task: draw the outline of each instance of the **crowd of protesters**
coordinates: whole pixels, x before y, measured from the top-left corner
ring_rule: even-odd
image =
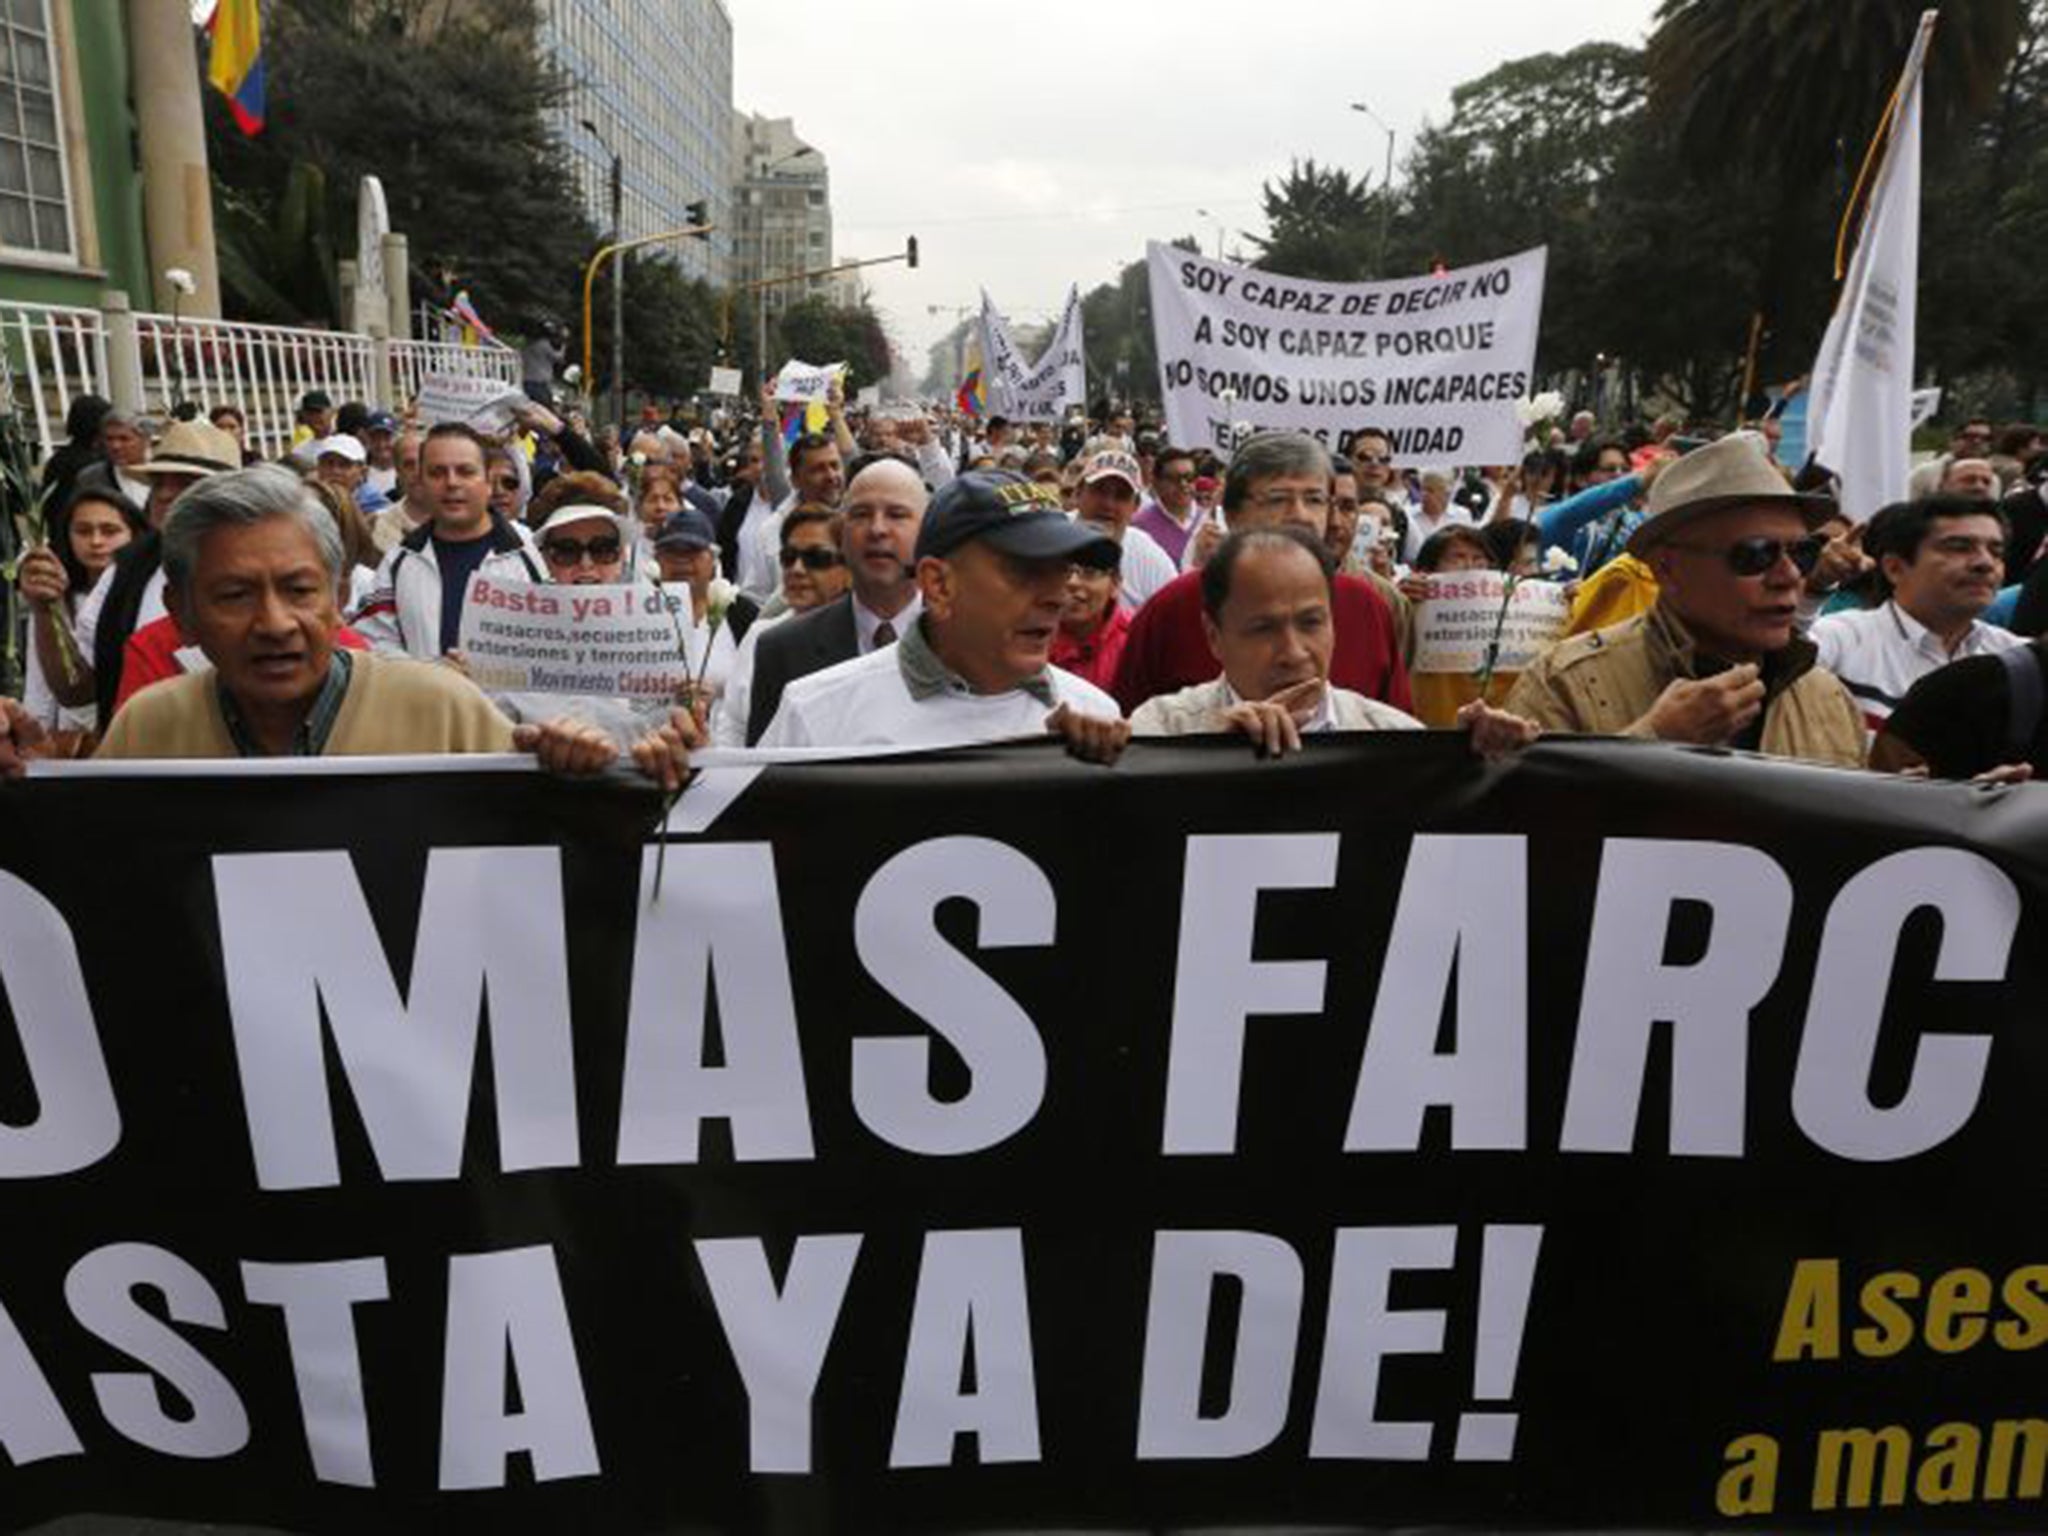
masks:
[[[40,755],[154,758],[529,750],[555,771],[586,774],[624,760],[674,790],[699,746],[851,749],[953,745],[1052,732],[1085,759],[1112,762],[1132,735],[1232,733],[1277,756],[1322,730],[1455,729],[1491,757],[1551,731],[1619,735],[1945,777],[2024,777],[2048,744],[2041,631],[2048,626],[2048,441],[2039,429],[1968,420],[1915,476],[1912,496],[1857,522],[1843,515],[1826,480],[1778,464],[1770,424],[1716,435],[1668,417],[1609,436],[1583,411],[1507,466],[1402,465],[1387,433],[1364,421],[1333,444],[1288,431],[1245,435],[1228,455],[1182,447],[1130,411],[1028,425],[907,403],[849,410],[834,390],[821,432],[789,430],[770,391],[755,410],[657,411],[602,432],[533,389],[498,435],[306,395],[288,449],[261,463],[233,405],[155,424],[81,399],[42,475],[42,540],[18,564],[26,620],[22,698],[0,701],[0,769]],[[472,684],[460,643],[465,596],[477,578],[649,588],[672,616],[690,684],[657,699],[491,692]],[[1514,672],[1412,673],[1416,609],[1444,578],[1477,571],[1568,581],[1569,618],[1558,642]]]

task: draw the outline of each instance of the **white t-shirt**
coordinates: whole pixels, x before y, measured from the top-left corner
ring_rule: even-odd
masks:
[[[1180,575],[1179,567],[1158,541],[1142,529],[1131,526],[1125,528],[1121,538],[1121,564],[1120,603],[1128,612],[1134,612],[1159,590]]]
[[[1121,717],[1114,699],[1092,684],[1057,668],[1046,668],[1056,701],[1050,706],[1020,688],[992,696],[950,691],[921,699],[912,697],[894,647],[875,651],[791,682],[758,745],[764,747],[954,746],[1043,735],[1047,716],[1062,702],[1080,713],[1106,718]]]
[[[109,596],[117,567],[111,562],[79,605],[74,623],[74,631],[83,655],[89,664],[94,654],[98,622]],[[134,628],[138,629],[166,615],[167,609],[163,597],[165,578],[160,566],[148,579],[141,597]]]

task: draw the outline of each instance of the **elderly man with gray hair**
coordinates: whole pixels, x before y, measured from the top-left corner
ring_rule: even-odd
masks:
[[[345,558],[334,519],[296,476],[274,465],[209,477],[179,498],[161,531],[166,603],[184,635],[204,652],[212,668],[154,684],[135,695],[115,716],[96,755],[107,758],[218,758],[272,756],[345,756],[532,751],[545,767],[567,774],[594,773],[612,762],[617,750],[600,731],[568,721],[513,727],[470,682],[446,666],[336,649]],[[632,755],[642,771],[671,789],[681,783],[696,730],[682,713],[635,745]],[[33,750],[35,734],[9,701],[0,701],[0,773],[14,772]]]
[[[1220,505],[1229,531],[1286,526],[1300,527],[1319,542],[1326,536],[1331,503],[1331,462],[1328,450],[1307,434],[1275,432],[1255,435],[1238,448],[1227,471]],[[1189,570],[1159,590],[1134,617],[1111,691],[1128,715],[1150,699],[1215,679],[1222,669],[1205,635],[1201,571]],[[1391,608],[1369,582],[1339,574],[1330,593],[1335,642],[1328,670],[1329,682],[1407,713],[1412,705]]]

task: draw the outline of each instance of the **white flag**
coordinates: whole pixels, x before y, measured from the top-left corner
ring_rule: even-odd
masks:
[[[1033,422],[1056,422],[1085,404],[1086,393],[1081,301],[1077,285],[1071,287],[1059,322],[1048,345],[1036,362],[1027,364],[1012,336],[1005,318],[984,290],[981,324],[985,384],[989,414]]]
[[[1841,296],[1814,363],[1808,447],[1815,462],[1840,477],[1843,512],[1858,523],[1908,493],[1920,210],[1921,74],[1937,13],[1925,12],[1896,92],[1897,109]]]

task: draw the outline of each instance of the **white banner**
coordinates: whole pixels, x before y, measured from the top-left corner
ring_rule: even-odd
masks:
[[[707,392],[715,395],[728,396],[738,396],[742,389],[742,371],[737,368],[715,366],[711,369]]]
[[[445,422],[461,422],[489,435],[506,432],[513,424],[513,406],[529,403],[521,388],[508,388],[503,380],[462,375],[436,373],[425,375],[415,403],[420,424],[430,427]]]
[[[676,618],[660,592],[647,586],[543,584],[502,581],[473,576],[465,593],[459,641],[472,681],[490,691],[580,694],[613,697],[672,698],[690,679]]]
[[[784,364],[775,379],[774,398],[781,402],[824,403],[828,399],[833,382],[843,373],[846,365],[842,362],[820,365],[814,365],[791,359]]]
[[[1177,246],[1148,245],[1151,301],[1169,439],[1177,445],[1231,450],[1234,427],[1306,431],[1340,452],[1356,429],[1371,425],[1389,432],[1397,462],[1408,465],[1516,463],[1522,454],[1523,431],[1514,403],[1530,392],[1546,264],[1545,247],[1459,270],[1402,280],[1347,285],[1300,279],[1211,260]]]
[[[1476,674],[1486,663],[1487,652],[1498,632],[1499,646],[1493,670],[1504,673],[1521,671],[1562,636],[1570,607],[1564,586],[1537,580],[1518,580],[1508,600],[1506,576],[1496,571],[1469,571],[1427,577],[1431,594],[1413,607],[1415,646],[1411,672],[1431,674]]]
[[[1807,448],[1811,459],[1840,477],[1842,510],[1854,521],[1865,521],[1885,504],[1904,499],[1909,491],[1918,250],[1920,231],[1921,73],[1936,13],[1926,11],[1897,88],[1898,107],[1842,293],[1813,367]]]
[[[1070,410],[1086,407],[1085,354],[1081,301],[1077,284],[1071,287],[1059,323],[1038,361],[1027,366],[1005,319],[984,290],[981,324],[989,414],[1030,422],[1060,422]]]

